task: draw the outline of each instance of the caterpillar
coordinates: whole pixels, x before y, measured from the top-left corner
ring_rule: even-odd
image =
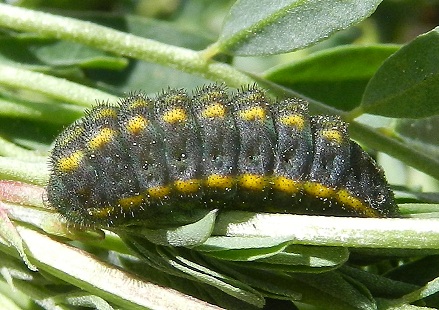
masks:
[[[261,89],[255,86],[243,87],[231,94],[224,85],[210,84],[196,89],[191,96],[183,89],[169,89],[152,98],[140,93],[132,94],[120,100],[117,106],[101,103],[94,107],[81,119],[71,125],[56,139],[50,157],[50,176],[47,188],[47,202],[70,222],[77,225],[108,227],[126,225],[144,220],[158,221],[174,212],[190,212],[197,209],[233,209],[264,212],[370,217],[390,217],[398,215],[398,208],[382,170],[360,146],[349,138],[347,124],[337,116],[321,115],[309,116],[307,101],[296,98],[289,98],[273,103]]]

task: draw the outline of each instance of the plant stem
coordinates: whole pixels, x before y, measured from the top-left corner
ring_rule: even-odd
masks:
[[[364,218],[342,217],[313,216],[286,214],[252,214],[245,212],[232,211],[225,213],[220,213],[215,227],[214,234],[232,237],[269,237],[274,238],[289,237],[296,244],[301,244],[327,246],[337,246],[363,248],[439,249],[439,234],[438,221],[434,219],[388,218]]]
[[[4,65],[0,65],[0,83],[7,86],[17,88],[29,90],[55,98],[65,102],[74,103],[81,106],[90,107],[98,100],[105,101],[110,100],[116,102],[118,98],[102,91],[101,91],[59,78],[41,73],[15,67]],[[2,20],[2,4],[0,4],[0,25]]]
[[[149,39],[143,38],[92,23],[35,11],[4,4],[0,4],[0,26],[20,31],[34,32],[46,37],[72,41],[90,46],[122,56],[126,56],[175,68],[185,72],[197,74],[215,81],[223,81],[231,87],[238,87],[243,84],[251,84],[255,82],[246,75],[229,65],[213,61],[205,57],[202,53],[191,50],[162,43]]]
[[[47,184],[48,176],[47,162],[29,162],[20,160],[13,158],[0,156],[0,179],[13,180],[17,180],[29,183],[43,186]]]

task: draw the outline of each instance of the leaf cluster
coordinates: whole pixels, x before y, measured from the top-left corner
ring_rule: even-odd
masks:
[[[439,147],[439,29],[437,20],[423,22],[427,11],[439,9],[434,1],[285,0],[191,1],[54,1],[22,0],[10,4],[0,3],[0,253],[1,260],[0,303],[5,309],[79,309],[84,307],[102,309],[208,308],[249,309],[267,307],[357,309],[415,309],[439,307],[439,276],[438,261],[439,239],[438,211]],[[54,138],[66,126],[78,118],[97,101],[115,102],[126,93],[139,90],[152,94],[168,87],[193,88],[210,82],[222,82],[233,88],[257,83],[275,97],[298,96],[309,100],[312,113],[337,114],[350,123],[350,136],[381,159],[383,154],[391,155],[382,163],[391,182],[404,219],[359,219],[211,211],[196,223],[171,229],[151,230],[135,227],[103,232],[85,232],[70,226],[43,204],[44,188],[48,178],[47,155]],[[408,40],[397,35],[410,23],[413,29],[425,29]],[[412,175],[413,168],[424,173],[421,178]]]

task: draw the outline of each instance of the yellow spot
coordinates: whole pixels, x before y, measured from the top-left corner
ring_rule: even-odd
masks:
[[[200,188],[200,181],[196,179],[191,179],[187,180],[179,180],[174,182],[174,185],[176,189],[180,192],[187,194],[193,193],[198,191]]]
[[[316,182],[306,182],[303,186],[304,190],[309,194],[312,196],[319,198],[328,198],[333,197],[335,193],[335,189]]]
[[[78,150],[63,158],[59,159],[56,165],[59,171],[67,173],[67,172],[71,172],[75,170],[79,167],[81,161],[84,156],[84,154],[82,151]]]
[[[149,188],[147,191],[148,195],[153,198],[160,199],[158,198],[163,198],[169,195],[171,190],[169,186],[157,186],[155,187]]]
[[[226,176],[215,174],[213,174],[208,176],[206,182],[205,180],[206,186],[213,188],[219,188],[225,190],[230,189],[233,187],[234,183],[234,178],[231,176]]]
[[[321,134],[322,134],[322,136],[329,140],[336,142],[338,144],[342,144],[343,140],[343,136],[341,132],[337,130],[332,129],[330,130],[323,130]]]
[[[64,146],[65,146],[79,137],[83,135],[84,129],[82,126],[76,126],[71,129],[72,130],[65,131],[69,134],[62,136],[62,140],[60,140],[58,141],[59,145]]]
[[[379,216],[377,212],[373,209],[369,207],[361,201],[361,200],[354,196],[346,190],[345,189],[341,189],[336,193],[336,197],[339,202],[343,205],[352,209],[353,209],[359,213],[366,215],[364,216],[373,217],[377,217]]]
[[[183,108],[179,107],[172,109],[165,112],[162,116],[163,121],[164,121],[170,124],[174,124],[178,122],[184,122],[187,120],[187,116],[186,112]]]
[[[107,128],[102,128],[88,143],[88,147],[93,150],[95,150],[101,148],[111,141],[113,141],[112,140],[116,133],[113,129]]]
[[[113,108],[109,107],[107,108],[103,108],[96,111],[96,114],[93,115],[93,118],[96,119],[104,118],[108,117],[115,118],[117,117],[117,111]]]
[[[262,102],[266,101],[266,99],[263,93],[254,89],[255,90],[250,90],[251,92],[249,93],[247,98],[248,102]]]
[[[129,109],[131,110],[135,110],[137,108],[146,107],[151,103],[149,102],[143,98],[136,97],[133,101],[129,103]]]
[[[148,123],[148,121],[145,117],[138,115],[137,116],[131,117],[128,121],[126,125],[126,128],[130,134],[136,135],[138,134],[147,127]]]
[[[262,191],[267,185],[267,181],[266,177],[262,175],[248,174],[244,174],[239,177],[239,185],[244,188],[250,190]]]
[[[301,186],[300,182],[294,180],[283,176],[275,176],[273,180],[273,189],[281,191],[290,194],[294,194],[298,192],[299,191]]]
[[[119,199],[118,204],[124,209],[129,209],[133,207],[137,207],[140,206],[143,201],[143,196],[141,195],[137,195],[135,196],[127,197]]]
[[[106,218],[112,215],[113,212],[114,214],[115,208],[113,207],[108,206],[110,207],[98,208],[88,208],[88,214],[93,217],[102,218]]]
[[[226,110],[223,104],[219,103],[214,103],[212,104],[211,104],[203,110],[202,115],[205,118],[222,118],[225,116],[226,112]]]
[[[253,121],[257,120],[260,121],[264,120],[266,116],[266,112],[264,108],[256,106],[257,107],[252,107],[239,112],[239,117],[247,121]]]
[[[286,126],[293,126],[300,130],[301,130],[304,128],[305,124],[305,120],[303,117],[303,116],[296,114],[293,114],[289,115],[285,115],[280,118],[280,123]]]

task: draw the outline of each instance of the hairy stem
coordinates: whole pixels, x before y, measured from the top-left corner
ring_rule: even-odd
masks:
[[[243,84],[251,84],[255,82],[246,75],[231,66],[211,60],[202,53],[191,50],[162,43],[149,39],[136,36],[92,23],[30,10],[4,4],[0,4],[0,26],[20,31],[34,32],[47,37],[77,42],[119,55],[164,65],[186,72],[196,74],[215,81],[222,81],[232,87],[237,87]]]

